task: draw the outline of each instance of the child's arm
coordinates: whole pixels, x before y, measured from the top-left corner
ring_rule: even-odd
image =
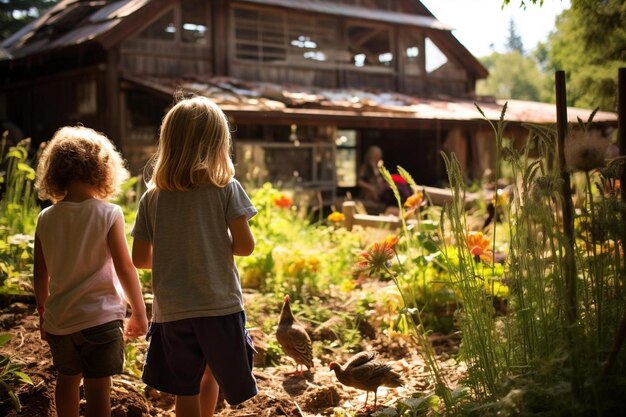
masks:
[[[132,248],[132,260],[135,267],[143,269],[152,269],[152,244],[149,242],[140,239],[134,238]]]
[[[134,267],[130,257],[124,229],[124,221],[123,217],[119,217],[111,228],[107,236],[108,242],[117,275],[124,290],[127,299],[132,309],[130,318],[126,326],[126,335],[130,337],[135,337],[143,335],[147,333],[148,324],[145,305],[142,295],[141,288],[136,269]]]
[[[254,251],[255,245],[255,240],[250,229],[246,216],[242,215],[229,221],[229,227],[232,238],[232,247],[233,255],[240,256],[249,256]]]
[[[34,287],[37,309],[40,319],[40,333],[42,340],[46,339],[45,333],[43,329],[43,318],[44,306],[49,294],[49,276],[39,237],[35,234],[34,255],[34,266],[33,271]]]

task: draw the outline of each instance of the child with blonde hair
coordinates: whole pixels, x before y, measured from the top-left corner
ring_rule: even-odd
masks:
[[[245,317],[242,293],[234,256],[249,256],[254,249],[255,242],[247,221],[258,212],[238,181],[234,179],[234,168],[230,157],[231,137],[227,118],[220,108],[206,97],[195,97],[179,101],[163,118],[158,149],[148,191],[142,196],[132,234],[134,238],[132,255],[135,267],[152,269],[153,313],[149,333],[150,342],[142,378],[146,384],[161,391],[176,395],[176,417],[213,416],[220,388],[229,404],[238,404],[256,395],[257,389],[252,370],[253,346],[245,328]]]
[[[124,355],[123,322],[126,315],[127,299],[133,311],[125,327],[125,336],[136,337],[146,334],[148,323],[138,275],[132,263],[126,239],[123,213],[119,206],[103,201],[119,192],[121,183],[128,175],[120,155],[106,137],[84,126],[60,128],[45,148],[38,163],[36,185],[40,199],[51,200],[54,204],[40,212],[36,227],[34,261],[34,284],[42,338],[48,342],[58,374],[55,391],[57,413],[59,417],[78,417],[80,396],[79,386],[83,378],[86,402],[86,417],[107,417],[111,415],[110,393],[112,375],[123,372]]]

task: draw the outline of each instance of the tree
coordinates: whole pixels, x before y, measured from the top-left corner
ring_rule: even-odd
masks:
[[[591,108],[599,107],[603,110],[615,111],[618,69],[626,65],[626,2],[622,0],[572,0],[572,6],[557,18],[556,29],[549,37],[547,44],[548,53],[551,70],[564,70],[566,74],[568,93],[568,104],[580,107]]]
[[[507,50],[510,52],[517,51],[522,55],[524,55],[524,48],[522,39],[521,35],[517,32],[517,28],[513,19],[511,18],[509,21],[509,32],[508,37],[506,43]]]
[[[0,39],[5,39],[18,30],[26,24],[40,16],[41,13],[56,3],[58,0],[0,0]]]
[[[480,59],[482,63],[489,71],[490,75],[486,80],[482,80],[477,83],[477,93],[480,95],[489,95],[494,96],[499,99],[514,99],[538,101],[549,101],[550,97],[545,86],[546,75],[542,73],[537,62],[531,57],[525,57],[519,51],[516,50],[503,54],[495,52],[488,56]]]

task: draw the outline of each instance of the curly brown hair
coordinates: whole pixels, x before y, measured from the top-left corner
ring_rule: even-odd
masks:
[[[124,161],[113,145],[106,136],[89,128],[81,126],[67,126],[59,129],[44,149],[38,163],[36,183],[39,198],[43,200],[48,199],[55,203],[61,200],[65,197],[72,182],[79,181],[90,185],[95,188],[97,198],[106,199],[114,196],[119,192],[122,182],[128,178],[129,174],[124,165]]]

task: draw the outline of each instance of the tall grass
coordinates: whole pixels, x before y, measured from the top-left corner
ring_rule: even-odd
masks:
[[[29,154],[30,141],[26,139],[13,146],[8,145],[6,131],[0,141],[0,214],[0,278],[0,292],[20,292],[24,289],[29,287],[33,254],[33,236],[38,209],[34,184],[35,174]]]
[[[504,160],[510,165],[514,181],[510,197],[509,211],[504,224],[494,226],[492,237],[501,226],[507,229],[510,239],[504,277],[509,288],[508,313],[502,317],[494,314],[489,293],[477,282],[487,279],[487,270],[493,268],[494,261],[487,265],[474,259],[463,244],[467,240],[468,229],[463,201],[464,185],[462,172],[455,155],[444,157],[455,200],[446,208],[454,243],[444,249],[450,273],[460,293],[463,307],[459,322],[463,333],[462,357],[468,364],[468,382],[480,407],[480,414],[606,415],[624,410],[626,406],[621,396],[626,390],[626,358],[622,349],[609,380],[600,380],[600,371],[615,337],[626,307],[626,294],[624,290],[624,256],[617,243],[620,231],[624,226],[624,202],[619,200],[619,193],[604,191],[616,171],[611,163],[601,171],[588,169],[583,174],[586,185],[574,219],[578,233],[574,245],[576,280],[575,307],[579,313],[573,325],[568,313],[569,293],[566,285],[565,248],[569,241],[562,230],[564,198],[560,192],[565,177],[569,182],[569,175],[563,175],[556,166],[555,131],[531,126],[528,144],[520,150],[503,145],[504,109],[501,120],[494,126],[495,141]]]

